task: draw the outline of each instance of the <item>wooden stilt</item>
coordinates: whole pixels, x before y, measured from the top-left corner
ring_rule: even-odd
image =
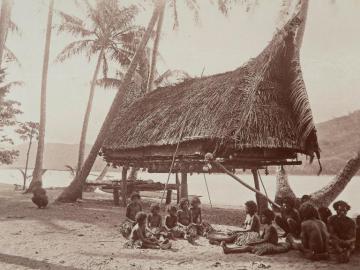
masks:
[[[188,198],[188,190],[187,177],[187,173],[183,173],[182,171],[181,176],[181,198]]]
[[[119,192],[118,188],[115,188],[114,186],[113,191],[113,196],[114,204],[115,206],[119,206],[120,204],[119,196]]]
[[[258,193],[256,193],[256,200],[258,207],[258,214],[261,214],[263,210],[267,208],[267,202],[266,198],[262,195]],[[260,187],[258,175],[257,169],[253,169],[251,170],[253,175],[254,181],[254,185],[256,190],[260,191]]]
[[[122,169],[122,203],[125,208],[127,204],[127,181],[126,183],[127,178],[127,174],[128,168],[124,166]]]
[[[166,195],[166,200],[165,204],[167,205],[171,204],[172,195],[172,191],[173,190],[169,189],[165,192],[167,192]]]
[[[177,193],[177,204],[179,203],[180,199],[180,183],[178,173],[175,174],[176,179]]]

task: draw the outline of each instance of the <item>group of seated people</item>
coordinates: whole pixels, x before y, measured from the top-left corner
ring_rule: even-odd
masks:
[[[178,206],[172,205],[167,206],[167,215],[163,223],[159,204],[153,203],[150,208],[150,213],[146,214],[142,210],[141,200],[139,193],[132,193],[131,201],[127,207],[126,214],[127,220],[122,224],[121,229],[122,235],[129,240],[125,246],[129,248],[143,248],[166,249],[171,247],[170,240],[178,238],[187,239],[191,244],[199,236],[205,236],[209,239],[209,243],[221,246],[225,254],[250,252],[260,255],[282,253],[294,249],[301,251],[305,258],[313,260],[321,260],[328,259],[331,250],[338,255],[339,262],[348,262],[351,254],[356,246],[360,249],[360,233],[356,239],[356,233],[360,227],[360,215],[356,222],[347,216],[350,207],[345,201],[336,201],[333,206],[336,214],[332,215],[330,209],[322,207],[318,209],[304,196],[299,208],[295,208],[295,200],[287,197],[283,199],[279,216],[269,209],[264,209],[261,213],[261,219],[257,214],[257,204],[253,201],[245,202],[246,218],[242,227],[238,230],[224,233],[213,229],[209,224],[203,222],[201,212],[201,203],[198,197],[194,197],[190,204],[188,199],[182,198]],[[284,231],[283,235],[279,236],[274,223]],[[286,242],[279,242],[279,237],[285,237]],[[263,224],[263,230],[260,234],[261,224]]]
[[[141,198],[139,193],[134,192],[131,196],[131,202],[127,205],[126,212],[126,220],[121,226],[121,232],[123,236],[129,240],[125,245],[126,248],[142,248],[167,249],[171,247],[170,239],[171,240],[178,238],[186,239],[192,244],[198,236],[203,235],[209,230],[210,226],[202,221],[201,210],[201,203],[199,197],[194,197],[191,201],[191,207],[188,199],[182,198],[179,203],[178,207],[174,205],[167,205],[167,213],[164,223],[160,214],[160,205],[157,203],[152,203],[150,207],[150,213],[146,214],[142,209]]]

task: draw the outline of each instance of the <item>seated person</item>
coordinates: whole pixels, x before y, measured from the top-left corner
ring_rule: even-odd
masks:
[[[126,219],[120,226],[120,231],[122,235],[126,238],[130,235],[133,225],[134,227],[136,214],[142,210],[141,198],[138,192],[133,192],[130,197],[131,202],[127,205],[126,212]]]
[[[192,220],[191,213],[189,209],[189,200],[186,198],[182,198],[179,203],[179,208],[177,212],[178,224],[185,232],[184,238],[188,240],[191,243],[195,242],[194,241],[197,237],[197,230],[196,226],[193,226],[191,222]]]
[[[332,214],[331,210],[327,207],[319,207],[318,210],[319,216],[321,221],[322,220],[327,226],[328,218],[333,215]]]
[[[147,219],[147,230],[149,233],[149,235],[155,237],[159,239],[162,228],[162,218],[160,214],[160,205],[157,203],[152,203],[150,207],[150,214],[148,214]]]
[[[38,181],[36,183],[35,181],[32,191],[33,194],[32,201],[35,205],[36,204],[39,209],[44,208],[47,206],[48,202],[48,198],[46,194],[46,190],[42,188],[42,182]]]
[[[288,197],[284,197],[282,201],[282,206],[280,210],[281,212],[281,216],[276,216],[275,221],[278,226],[284,231],[284,235],[281,236],[286,237],[290,232],[294,237],[298,238],[300,235],[300,227],[301,221],[300,216],[298,211],[294,208],[295,202],[292,198]]]
[[[199,198],[197,197],[193,197],[191,201],[190,213],[191,215],[191,222],[196,226],[198,235],[203,236],[204,236],[211,231],[215,230],[211,227],[211,225],[210,224],[203,222],[202,217],[201,202]]]
[[[165,218],[165,222],[164,226],[165,228],[169,233],[171,237],[176,238],[183,238],[185,235],[186,231],[180,226],[178,224],[177,210],[176,206],[172,205],[169,205],[167,208],[168,215]]]
[[[260,220],[257,214],[257,204],[253,201],[247,201],[245,204],[246,218],[240,230],[233,231],[228,235],[219,237],[218,238],[219,234],[215,234],[213,238],[211,234],[208,237],[210,244],[220,244],[221,241],[224,241],[226,243],[235,243],[240,246],[242,246],[249,242],[253,239],[258,239],[260,230]]]
[[[124,247],[127,248],[138,248],[161,249],[167,249],[171,248],[171,245],[168,240],[163,241],[159,241],[153,238],[148,238],[145,233],[146,229],[146,223],[147,215],[143,212],[141,211],[137,213],[135,218],[136,222],[130,233],[129,241],[125,243]]]
[[[300,215],[302,219],[301,228],[301,244],[296,244],[291,234],[288,235],[287,239],[291,244],[294,249],[298,249],[303,253],[306,258],[313,260],[321,260],[329,258],[328,248],[329,242],[329,237],[328,232],[326,226],[324,222],[318,219],[318,213],[316,209],[312,204],[308,203],[303,203],[300,208]]]
[[[338,255],[338,262],[345,263],[349,261],[351,253],[355,250],[356,232],[356,224],[352,219],[347,216],[347,212],[350,210],[350,206],[346,202],[342,201],[338,201],[333,204],[333,207],[336,212],[336,214],[328,218],[328,228],[330,235],[330,243],[333,248]]]
[[[280,253],[288,251],[290,249],[290,245],[285,243],[280,245],[278,242],[278,235],[276,229],[272,223],[275,217],[274,212],[269,209],[265,209],[261,216],[261,221],[264,225],[264,229],[262,235],[257,239],[255,239],[243,246],[227,246],[225,242],[222,242],[221,245],[225,254],[251,252],[260,255],[275,253]]]

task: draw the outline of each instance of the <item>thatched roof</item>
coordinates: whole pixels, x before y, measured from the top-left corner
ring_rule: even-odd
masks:
[[[110,130],[102,150],[106,157],[108,153],[125,153],[130,150],[143,149],[149,147],[176,145],[180,143],[197,141],[211,143],[214,149],[222,145],[231,144],[237,150],[256,149],[284,149],[313,156],[314,152],[319,151],[313,118],[300,67],[299,53],[294,43],[294,36],[300,23],[299,18],[295,17],[281,29],[277,32],[272,40],[264,50],[255,58],[236,70],[207,77],[189,79],[175,86],[159,88],[139,99],[126,108],[121,109]]]

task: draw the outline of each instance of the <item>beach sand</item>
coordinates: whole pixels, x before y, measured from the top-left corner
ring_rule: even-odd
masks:
[[[30,202],[31,195],[24,195],[17,191],[10,185],[0,185],[0,269],[40,269],[63,270],[92,269],[96,270],[115,269],[149,270],[186,269],[196,270],[205,269],[233,269],[237,270],[258,269],[288,269],[295,270],[318,269],[359,269],[360,261],[360,254],[353,255],[349,264],[338,264],[333,260],[326,262],[311,262],[301,258],[296,250],[285,254],[259,257],[251,254],[224,255],[220,247],[209,245],[203,237],[194,246],[183,240],[173,241],[173,247],[171,251],[148,250],[131,250],[122,248],[125,240],[119,233],[119,227],[124,217],[124,208],[113,206],[109,196],[93,193],[85,193],[83,201],[72,204],[57,204],[51,203],[47,209],[39,210]],[[205,219],[224,228],[229,225],[235,225],[240,223],[245,216],[242,211],[231,209],[210,208],[205,206],[203,211]],[[62,190],[48,190],[49,196],[52,202]]]

